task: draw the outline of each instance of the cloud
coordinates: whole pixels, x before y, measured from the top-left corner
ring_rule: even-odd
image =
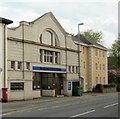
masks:
[[[105,47],[110,48],[114,42],[117,38],[117,35],[114,34],[110,32],[104,30],[102,31],[103,33],[103,38],[104,46],[107,46]]]
[[[53,2],[51,3],[56,2],[65,2],[63,3],[68,2],[73,2],[71,3],[76,2],[113,2],[113,0],[50,0],[50,2]],[[23,3],[30,2],[45,2],[43,3],[49,2],[49,0],[17,0],[17,2],[25,2]],[[1,0],[1,2],[11,2],[9,1],[13,2],[16,2],[16,0]],[[114,0],[114,2],[119,2],[119,0]]]
[[[78,23],[84,22],[84,26],[81,26],[80,29],[82,33],[84,30],[91,29],[99,31],[102,31],[104,34],[104,39],[107,45],[113,43],[113,40],[116,39],[117,34],[118,20],[118,15],[117,2],[105,2],[107,0],[104,0],[104,2],[89,2],[84,1],[80,2],[79,0],[69,1],[53,1],[55,0],[50,1],[44,0],[48,2],[41,1],[37,2],[30,1],[32,2],[26,2],[27,0],[22,1],[22,2],[18,0],[16,2],[13,0],[10,1],[12,1],[13,2],[9,2],[10,0],[9,0],[9,1],[1,3],[0,4],[0,12],[1,16],[12,20],[14,21],[14,25],[13,23],[12,26],[16,26],[19,25],[19,21],[25,20],[26,21],[32,21],[47,12],[53,12],[53,13],[63,27],[67,32],[77,34],[77,27]],[[110,39],[109,41],[107,40]],[[7,0],[3,0],[5,1]],[[33,0],[35,1],[37,0]]]

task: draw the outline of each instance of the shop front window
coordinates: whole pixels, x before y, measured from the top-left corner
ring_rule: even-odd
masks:
[[[41,77],[39,73],[33,73],[33,90],[41,89],[40,88],[41,83],[40,80],[41,82],[40,77]]]

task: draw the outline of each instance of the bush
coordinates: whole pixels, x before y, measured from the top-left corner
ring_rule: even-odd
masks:
[[[116,85],[113,83],[109,84],[106,84],[102,86],[105,88],[115,87]]]
[[[120,84],[118,84],[117,87],[117,91],[120,92]]]
[[[107,84],[102,86],[105,88],[108,88],[112,86],[109,84]]]
[[[101,84],[97,84],[93,91],[98,92],[104,92],[105,90],[103,89],[108,88],[112,88],[115,87],[116,89],[116,85],[113,83],[109,84],[105,84],[103,85]],[[120,93],[120,83],[117,87],[117,91],[119,91]],[[108,89],[106,89],[106,90],[107,90]],[[111,90],[112,92],[112,89]]]
[[[111,83],[110,85],[111,87],[115,87],[117,85],[115,83]]]
[[[103,87],[106,88],[109,86],[106,84],[104,84]]]
[[[97,84],[96,87],[96,89],[102,89],[103,87],[103,85],[101,84]]]

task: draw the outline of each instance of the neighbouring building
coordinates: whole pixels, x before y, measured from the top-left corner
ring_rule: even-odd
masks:
[[[13,23],[13,21],[3,18],[0,17],[0,35],[1,33],[0,38],[0,97],[2,97],[2,88],[7,88],[7,25]]]
[[[45,14],[37,19],[31,22],[21,21],[19,26],[14,28],[7,28],[7,72],[6,76],[7,76],[6,82],[7,80],[8,96],[8,100],[22,100],[36,98],[43,96],[50,96],[65,95],[70,96],[74,95],[74,86],[82,86],[84,91],[92,91],[93,87],[98,83],[106,84],[108,83],[107,72],[107,49],[101,45],[97,43],[90,41],[81,35],[79,38],[70,34],[66,32],[51,12]],[[80,51],[78,51],[78,47],[80,47]],[[79,80],[79,76],[81,77]],[[80,68],[80,73],[79,71]]]

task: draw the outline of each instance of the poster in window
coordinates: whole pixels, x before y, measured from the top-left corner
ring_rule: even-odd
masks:
[[[72,90],[72,82],[68,82],[68,90]]]

